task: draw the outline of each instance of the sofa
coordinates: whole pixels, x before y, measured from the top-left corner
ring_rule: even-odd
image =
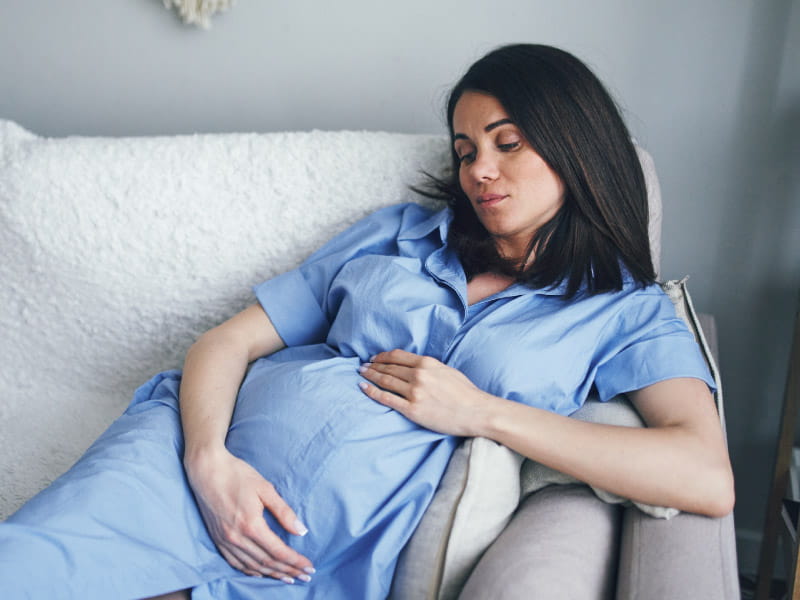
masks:
[[[410,190],[424,171],[441,172],[448,159],[447,140],[440,136],[368,132],[310,132],[194,135],[132,138],[43,138],[13,122],[0,120],[0,295],[0,425],[0,518],[4,518],[65,470],[125,408],[135,388],[157,372],[180,366],[186,349],[203,332],[254,302],[251,286],[292,268],[337,232],[379,207],[409,200],[434,205]],[[403,599],[479,597],[508,598],[570,598],[565,586],[561,594],[534,586],[523,576],[558,555],[555,549],[528,561],[507,535],[520,502],[545,491],[557,507],[571,494],[587,495],[592,506],[614,506],[619,523],[597,598],[737,598],[738,590],[732,516],[714,519],[678,513],[668,507],[636,506],[529,461],[489,440],[475,439],[462,442],[422,522],[401,554],[391,597]],[[663,284],[679,312],[694,331],[716,377],[714,320],[694,313],[684,279]],[[591,400],[575,417],[640,427],[641,421],[623,397],[604,405]],[[657,261],[660,254],[660,196],[651,158],[642,152],[651,200],[651,241]],[[516,585],[486,588],[480,572],[499,557],[519,570]],[[520,536],[537,535],[533,524]],[[724,423],[721,391],[716,400]]]

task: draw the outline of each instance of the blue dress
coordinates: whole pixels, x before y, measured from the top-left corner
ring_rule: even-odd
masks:
[[[204,526],[182,469],[182,437],[177,407],[180,371],[160,373],[137,391],[130,406],[71,469],[0,525],[0,589],[4,598],[139,598],[191,587],[193,599],[310,598],[330,600],[377,599],[387,597],[398,554],[414,530],[433,495],[458,439],[422,428],[361,393],[358,366],[379,351],[397,348],[432,356],[465,373],[478,387],[493,394],[567,415],[579,408],[594,387],[602,400],[672,377],[697,377],[714,386],[695,341],[659,287],[638,288],[629,281],[621,292],[561,300],[562,289],[533,290],[518,284],[468,307],[464,271],[446,241],[451,212],[430,212],[412,203],[380,210],[335,238],[296,269],[255,287],[255,292],[288,348],[255,361],[242,384],[226,441],[229,450],[261,471],[309,528],[307,537],[288,535],[266,511],[265,519],[287,543],[311,559],[317,570],[311,582],[290,585],[268,578],[252,578],[230,567],[217,551]]]

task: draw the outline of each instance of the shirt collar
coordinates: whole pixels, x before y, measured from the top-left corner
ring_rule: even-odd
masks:
[[[449,228],[454,215],[449,207],[436,212],[421,221],[403,229],[398,236],[398,240],[417,240],[425,237],[438,228],[441,243],[446,246]],[[561,296],[565,294],[569,282],[565,279],[558,284],[550,287],[534,289],[520,283],[514,283],[497,296],[524,295],[530,293],[552,296]],[[582,285],[581,290],[586,286]]]
[[[446,208],[432,214],[430,217],[424,219],[420,222],[414,224],[410,224],[407,228],[403,228],[398,236],[398,241],[407,240],[416,240],[425,237],[437,229],[439,230],[440,240],[444,245],[446,243],[449,227],[453,217],[451,209]]]

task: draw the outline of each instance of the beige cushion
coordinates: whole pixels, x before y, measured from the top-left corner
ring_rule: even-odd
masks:
[[[477,438],[467,440],[456,450],[431,504],[418,528],[401,554],[390,597],[397,600],[446,599],[456,598],[471,572],[485,551],[510,520],[522,496],[547,485],[576,483],[574,478],[529,460],[491,440]],[[663,282],[662,287],[675,306],[677,315],[683,319],[695,336],[707,361],[718,388],[716,400],[722,418],[721,386],[716,364],[701,330],[684,280]],[[585,421],[628,426],[642,426],[643,422],[631,404],[622,396],[603,403],[592,399],[571,416]],[[677,509],[634,503],[642,511],[657,517],[668,518],[678,513]],[[619,496],[593,488],[598,497],[608,502],[631,502]]]
[[[520,489],[519,473],[522,456],[493,441],[483,438],[471,438],[464,441],[456,450],[434,498],[417,529],[401,555],[393,583],[391,597],[417,600],[438,598],[440,589],[447,593],[440,597],[455,597],[483,552],[502,531],[515,511],[519,501]]]

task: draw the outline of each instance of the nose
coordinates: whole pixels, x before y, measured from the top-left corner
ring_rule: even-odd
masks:
[[[477,152],[473,161],[468,166],[471,178],[478,182],[494,181],[499,176],[499,170],[497,161],[491,152],[484,151],[482,152]]]

